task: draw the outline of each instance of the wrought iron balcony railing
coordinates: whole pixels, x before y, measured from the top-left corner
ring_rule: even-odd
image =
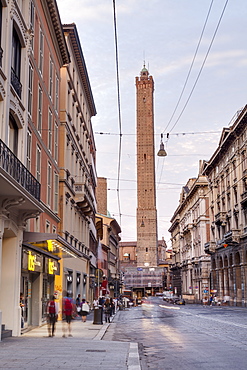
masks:
[[[22,89],[22,85],[20,81],[18,76],[16,74],[13,68],[11,68],[11,83],[19,97],[21,98]]]
[[[0,46],[0,67],[2,67],[2,62],[3,54],[3,50]]]
[[[34,197],[40,201],[40,189],[41,185],[13,153],[4,143],[0,138],[0,167],[6,172],[14,179]]]

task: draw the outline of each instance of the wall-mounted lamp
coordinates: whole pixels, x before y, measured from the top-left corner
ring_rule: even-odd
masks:
[[[145,227],[144,221],[142,216],[142,221],[140,227]]]
[[[161,134],[161,139],[160,148],[157,154],[157,156],[163,157],[168,155],[167,154],[164,148],[163,138],[163,134]]]

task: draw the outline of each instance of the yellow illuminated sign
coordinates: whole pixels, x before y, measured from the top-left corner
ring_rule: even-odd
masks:
[[[31,271],[35,271],[35,268],[36,266],[39,267],[41,266],[41,262],[37,260],[37,258],[36,254],[32,254],[32,252],[30,251],[28,251],[28,270]]]
[[[35,271],[35,257],[37,256],[33,255],[32,254],[30,250],[28,253],[28,270],[33,271]]]
[[[47,240],[47,244],[48,250],[49,252],[53,252],[54,250],[53,241],[51,240]]]
[[[54,261],[50,259],[48,259],[48,273],[50,274],[54,274],[55,272],[56,270],[57,272],[57,268]]]

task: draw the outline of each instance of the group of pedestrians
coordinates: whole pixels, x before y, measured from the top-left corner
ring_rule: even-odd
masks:
[[[115,299],[107,297],[100,297],[98,301],[96,299],[94,302],[94,306],[97,306],[102,307],[104,314],[106,323],[111,321],[111,317],[115,314],[117,306],[117,299]]]
[[[49,337],[53,337],[55,334],[55,328],[59,313],[62,313],[62,322],[63,337],[67,336],[72,337],[71,330],[71,322],[75,317],[80,316],[82,320],[82,322],[86,322],[88,314],[90,313],[90,307],[88,302],[78,294],[76,300],[74,300],[69,296],[67,292],[63,292],[62,305],[61,309],[59,309],[59,305],[56,299],[53,295],[47,305],[47,315],[48,333]],[[115,314],[117,307],[120,303],[117,299],[113,298],[106,297],[100,297],[99,299],[95,299],[93,303],[94,308],[97,307],[101,307],[103,310],[105,318],[105,322],[111,322],[111,317]]]
[[[90,307],[88,303],[84,297],[81,301],[80,296],[80,295],[79,293],[76,299],[76,306],[77,314],[82,317],[82,322],[86,322],[87,315],[88,315],[90,311]]]
[[[59,313],[62,313],[62,325],[63,337],[72,337],[71,328],[71,324],[72,320],[77,316],[81,316],[82,322],[86,322],[86,318],[90,311],[89,303],[84,299],[80,300],[80,295],[79,293],[75,301],[69,296],[67,292],[63,292],[62,306],[60,310],[58,303],[53,295],[47,305],[47,315],[48,333],[49,337],[53,337],[55,334],[55,328]]]

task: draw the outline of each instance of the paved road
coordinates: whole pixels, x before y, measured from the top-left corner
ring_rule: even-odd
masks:
[[[247,370],[247,308],[217,307],[204,307],[196,305],[177,306],[164,303],[159,297],[150,299],[152,304],[148,304],[141,307],[132,308],[127,311],[121,311],[117,319],[108,329],[104,337],[105,340],[113,340],[138,342],[142,369],[167,370],[171,369],[175,370],[179,369],[184,370],[201,370],[213,368],[220,370],[233,370],[231,369],[243,370]]]

